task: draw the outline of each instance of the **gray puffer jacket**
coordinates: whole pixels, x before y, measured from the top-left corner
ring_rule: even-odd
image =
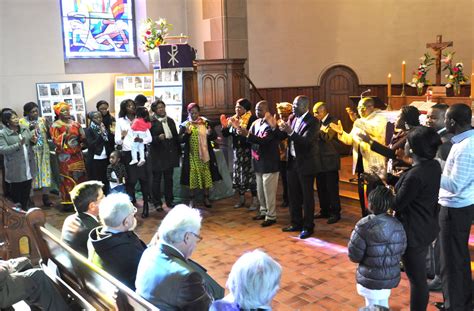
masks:
[[[400,264],[401,257],[404,253],[407,246],[406,234],[402,225],[396,218],[386,214],[380,214],[378,215],[370,215],[360,220],[352,233],[348,246],[348,253],[350,260],[359,264],[356,277],[357,283],[369,289],[390,289],[395,287],[399,284],[400,278]]]

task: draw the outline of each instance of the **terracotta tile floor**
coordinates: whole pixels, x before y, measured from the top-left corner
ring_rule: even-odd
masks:
[[[298,239],[296,234],[284,233],[280,229],[289,222],[288,209],[278,208],[278,220],[277,224],[267,228],[260,227],[259,222],[250,219],[255,214],[245,209],[233,209],[235,199],[230,198],[214,203],[213,209],[203,209],[204,220],[201,234],[204,238],[193,255],[194,259],[208,269],[209,273],[223,286],[233,263],[243,252],[259,248],[265,250],[283,266],[281,288],[274,300],[273,304],[274,310],[355,310],[364,305],[364,300],[356,293],[355,276],[356,265],[350,262],[347,256],[347,242],[354,225],[359,218],[359,210],[357,201],[342,199],[343,211],[341,222],[330,226],[321,220],[316,220],[315,235],[307,240]],[[403,273],[400,286],[392,291],[390,302],[392,310],[409,310],[409,285],[406,277]],[[152,210],[148,219],[139,221],[137,232],[145,242],[149,242],[165,213]],[[48,222],[60,229],[66,214],[51,209],[47,211]],[[431,303],[442,300],[441,293],[431,293],[429,310],[437,310]],[[141,213],[140,208],[136,217]]]

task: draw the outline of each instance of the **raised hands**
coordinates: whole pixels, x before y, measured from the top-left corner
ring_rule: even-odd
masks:
[[[222,128],[227,128],[229,124],[227,123],[229,123],[227,117],[223,114],[221,114],[220,117],[220,121]]]
[[[329,124],[330,128],[336,132],[338,134],[342,134],[343,132],[343,128],[342,124],[340,120],[339,119],[337,124],[333,123],[331,123]]]

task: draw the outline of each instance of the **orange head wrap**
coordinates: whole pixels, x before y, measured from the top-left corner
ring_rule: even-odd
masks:
[[[60,112],[63,107],[68,107],[66,108],[70,109],[69,105],[67,103],[63,102],[60,102],[56,104],[53,107],[54,111],[57,117],[58,115],[59,117]]]
[[[288,102],[282,102],[276,104],[276,107],[278,114],[285,115],[290,115],[292,112],[292,104]]]

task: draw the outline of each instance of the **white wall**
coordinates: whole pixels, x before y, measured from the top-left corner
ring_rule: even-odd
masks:
[[[401,83],[401,61],[407,60],[407,78],[418,64],[418,60],[427,50],[425,46],[427,42],[434,42],[437,34],[442,34],[444,41],[454,41],[455,61],[463,61],[470,76],[473,53],[473,13],[472,0],[444,1],[440,0],[315,0],[247,0],[250,76],[258,87],[310,86],[319,84],[320,73],[333,64],[345,64],[354,69],[359,76],[360,83],[367,84],[385,83],[387,74],[392,73],[392,83]]]
[[[83,80],[88,110],[95,109],[95,103],[103,98],[113,104],[113,91],[114,75],[118,73],[143,72],[149,72],[147,56],[140,52],[142,60],[107,60],[106,73],[97,73],[105,70],[97,68],[97,60],[90,61],[84,60],[77,61],[71,60],[67,66],[64,62],[62,42],[62,36],[59,0],[0,0],[0,107],[11,107],[21,114],[23,103],[37,100],[35,83]],[[137,20],[142,20],[146,15],[156,20],[160,17],[166,17],[170,23],[174,24],[173,34],[186,33],[186,24],[184,10],[184,0],[135,0]],[[68,74],[67,72],[77,72],[77,66],[83,73]]]

